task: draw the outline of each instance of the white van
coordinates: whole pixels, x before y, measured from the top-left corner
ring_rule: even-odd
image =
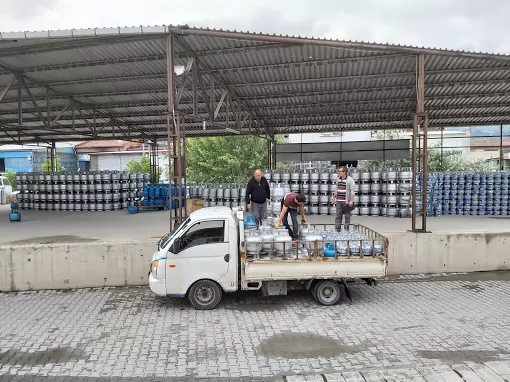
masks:
[[[383,243],[384,252],[367,255],[340,257],[336,255],[328,259],[317,255],[317,250],[306,259],[298,259],[292,252],[282,258],[271,257],[265,260],[248,258],[244,233],[243,215],[242,210],[236,213],[228,207],[210,207],[200,209],[192,213],[159,241],[157,250],[153,256],[149,273],[149,286],[156,295],[174,297],[187,297],[193,306],[198,309],[213,309],[221,300],[222,294],[242,290],[262,290],[265,295],[286,295],[288,289],[304,288],[310,290],[315,300],[322,305],[334,305],[340,300],[340,285],[346,285],[343,279],[359,278],[367,281],[386,276],[388,240],[375,232],[363,227],[372,240]],[[318,242],[314,242],[317,249]]]
[[[3,189],[5,192],[7,197],[13,192],[12,187],[7,177],[5,176],[0,176],[0,189]]]

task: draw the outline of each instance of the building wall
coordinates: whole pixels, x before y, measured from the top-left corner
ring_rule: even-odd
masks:
[[[33,166],[32,159],[32,155],[31,151],[27,151],[8,151],[0,152],[0,158],[3,159],[4,169],[5,172],[9,171],[20,172],[28,172],[32,171]]]
[[[371,131],[350,131],[352,132],[332,133],[311,133],[293,134],[289,134],[286,140],[289,143],[316,143],[339,142],[366,141],[371,141]]]
[[[454,150],[461,151],[461,155],[470,155],[470,138],[467,132],[454,132],[447,131],[443,132],[443,136],[441,141],[441,131],[428,131],[428,137],[427,144],[429,148],[433,147],[438,148],[443,147],[443,150]],[[406,132],[405,135],[411,139],[412,137],[412,132]]]
[[[57,149],[56,155],[60,160],[61,164],[64,166],[65,170],[71,172],[78,171],[78,166],[77,157],[74,152],[73,148],[63,148],[61,149]],[[50,158],[50,153],[46,150],[38,150],[32,152],[33,160],[33,172],[39,172],[43,171],[43,164],[46,158]]]
[[[135,160],[139,161],[142,157],[141,153],[116,153],[112,154],[105,154],[91,155],[90,169],[94,171],[125,171],[127,165],[131,160]]]

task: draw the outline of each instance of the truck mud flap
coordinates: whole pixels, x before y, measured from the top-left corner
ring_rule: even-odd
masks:
[[[342,284],[344,288],[346,297],[347,297],[350,302],[351,303],[352,303],[352,299],[346,280],[342,278],[341,281]],[[377,283],[376,279],[372,278],[365,278],[361,279],[363,280],[370,286],[375,286],[378,284]]]
[[[350,302],[351,304],[352,302],[352,298],[349,289],[345,280],[345,279],[342,278],[341,280],[344,287],[345,292],[346,296]]]

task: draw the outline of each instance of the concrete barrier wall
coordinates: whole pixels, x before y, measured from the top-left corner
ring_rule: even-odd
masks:
[[[67,244],[16,246],[0,246],[0,291],[15,291],[49,289],[60,289],[109,286],[142,285],[148,285],[147,277],[153,253],[156,249],[156,242],[128,243],[101,242],[88,244]]]
[[[0,246],[0,291],[13,291],[135,285],[148,285],[147,276],[153,252],[156,250],[156,241],[150,242],[107,242],[84,244],[68,244],[13,246]],[[410,274],[504,270],[510,269],[510,233],[445,233],[415,234],[406,232],[388,235],[389,241],[389,274]]]
[[[505,270],[510,269],[510,232],[464,233],[439,233],[417,234],[408,232],[385,235],[389,238],[389,259],[388,274],[412,274],[454,272],[467,272]]]

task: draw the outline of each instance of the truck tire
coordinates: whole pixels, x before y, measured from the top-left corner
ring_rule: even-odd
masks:
[[[339,285],[336,281],[326,280],[325,281],[321,281],[317,283],[316,287],[313,289],[314,293],[314,297],[319,304],[327,306],[331,306],[336,304],[340,300],[341,296],[341,290]]]
[[[214,309],[218,305],[221,300],[222,296],[222,290],[217,284],[212,281],[208,280],[200,280],[193,284],[188,293],[188,298],[193,307],[199,310],[209,310]]]

